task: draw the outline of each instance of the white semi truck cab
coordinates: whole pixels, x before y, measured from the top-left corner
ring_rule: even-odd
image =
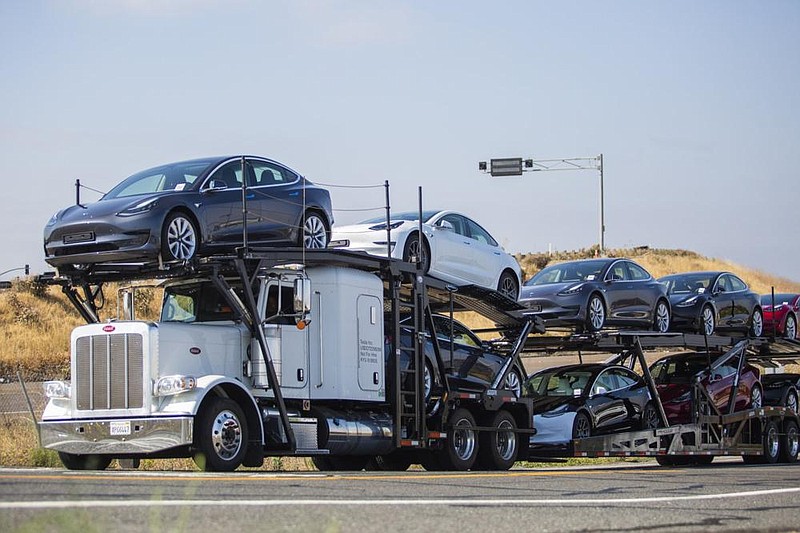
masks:
[[[453,412],[473,425],[489,423],[502,410],[505,429],[513,421],[511,432],[493,433],[487,448],[514,437],[513,451],[506,444],[495,467],[508,468],[524,451],[527,434],[518,439],[518,432],[532,431],[527,403],[497,386],[503,382],[499,373],[485,391],[451,391],[446,379],[436,398],[430,398],[429,364],[423,363],[425,341],[437,336],[424,333],[430,303],[424,278],[386,271],[392,260],[331,261],[324,253],[322,259],[302,266],[232,259],[176,276],[165,283],[160,320],[156,322],[133,320],[97,321],[74,329],[71,338],[70,382],[54,381],[44,384],[49,401],[40,422],[41,445],[58,451],[64,465],[74,469],[106,468],[112,460],[191,456],[202,469],[228,471],[243,465],[259,466],[266,455],[306,455],[323,469],[361,469],[371,460],[394,467],[415,462],[470,468],[478,456],[478,431],[469,433],[474,445],[465,451],[446,444],[453,439]],[[60,281],[85,316],[96,317],[89,280]],[[415,349],[402,348],[397,323],[411,321]],[[499,372],[506,373],[517,363],[521,340],[513,347]],[[123,316],[132,317],[133,298],[125,295]],[[515,333],[526,337],[531,325],[520,319]],[[447,375],[441,356],[437,356],[435,375]],[[453,297],[454,287],[439,292]],[[499,454],[486,452],[489,461]]]

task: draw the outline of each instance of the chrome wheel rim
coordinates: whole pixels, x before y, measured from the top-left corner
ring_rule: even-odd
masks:
[[[763,319],[761,311],[757,310],[753,314],[752,319],[752,323],[751,330],[754,337],[760,337],[763,332]]]
[[[582,438],[586,438],[590,436],[590,427],[588,418],[585,416],[579,416],[575,423],[575,438],[579,439]]]
[[[517,398],[521,393],[521,381],[519,375],[514,371],[512,371],[506,376],[504,384],[504,388],[513,392]]]
[[[766,437],[766,451],[769,453],[769,457],[775,457],[778,455],[779,443],[778,431],[775,427],[771,427]]]
[[[658,332],[663,333],[667,332],[669,325],[670,320],[669,313],[667,306],[664,302],[660,302],[657,306],[656,313],[656,328]]]
[[[324,223],[317,215],[309,215],[305,220],[303,227],[303,239],[304,247],[308,249],[321,249],[327,247],[327,231]]]
[[[797,413],[798,400],[797,395],[791,391],[787,397],[786,403],[785,407]]]
[[[513,426],[509,420],[503,420],[498,426],[496,446],[498,456],[504,461],[508,461],[514,458],[516,453],[516,435],[513,431]]]
[[[758,409],[762,407],[762,398],[761,389],[758,387],[754,387],[751,391],[751,409]]]
[[[453,450],[458,458],[463,461],[469,460],[473,456],[476,445],[476,438],[475,431],[472,429],[473,425],[469,420],[464,418],[458,421],[455,425],[453,431]]]
[[[598,330],[602,328],[605,318],[605,312],[603,304],[599,297],[593,297],[590,302],[589,313],[589,320],[591,325],[594,330]]]
[[[232,412],[228,410],[223,410],[216,416],[211,429],[211,441],[214,449],[219,457],[225,460],[229,460],[236,456],[242,445],[242,429],[239,421],[236,415]]]
[[[167,243],[167,248],[172,256],[176,259],[180,260],[184,260],[192,258],[196,252],[197,242],[195,231],[191,222],[185,218],[180,216],[173,219],[169,224],[166,235]]]
[[[645,409],[645,425],[644,423],[646,429],[655,429],[659,427],[660,423],[659,416],[655,409],[651,406]]]
[[[784,336],[789,339],[795,339],[797,332],[797,325],[796,321],[794,317],[790,315],[787,318]]]
[[[797,456],[800,449],[800,440],[798,437],[798,432],[797,427],[792,424],[786,434],[786,439],[788,446],[787,455],[789,458],[793,458]]]
[[[413,262],[419,262],[423,271],[427,271],[428,267],[428,259],[425,248],[418,237],[413,237],[408,247],[408,261]]]
[[[427,364],[425,364],[423,373],[424,391],[424,398],[427,400],[430,396],[432,388],[432,378],[430,369]]]
[[[703,309],[702,318],[704,331],[706,335],[712,335],[714,331],[715,327],[715,320],[713,311],[710,307],[706,307]]]

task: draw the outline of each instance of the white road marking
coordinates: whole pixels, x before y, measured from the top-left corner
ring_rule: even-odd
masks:
[[[472,506],[568,505],[572,504],[589,505],[601,505],[647,503],[664,503],[688,501],[741,498],[787,494],[800,492],[800,487],[714,494],[631,498],[618,498],[588,499],[584,498],[566,499],[465,499],[454,498],[446,499],[341,499],[314,499],[292,500],[272,499],[254,500],[80,500],[37,502],[20,501],[16,502],[0,502],[0,509],[44,509],[89,508],[151,507],[212,506],[222,507],[271,506],[453,506],[457,507]]]

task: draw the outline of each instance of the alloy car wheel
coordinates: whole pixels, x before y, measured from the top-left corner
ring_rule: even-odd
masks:
[[[409,262],[418,262],[420,265],[420,269],[423,272],[427,272],[430,266],[430,255],[427,243],[425,242],[420,243],[419,234],[415,233],[408,237],[406,243],[403,255],[403,260]]]
[[[641,428],[646,430],[659,428],[661,425],[660,416],[653,402],[648,402],[642,412],[641,421]]]
[[[579,412],[576,416],[574,420],[573,427],[573,438],[576,439],[586,438],[591,436],[591,423],[589,417],[583,412]]]
[[[605,308],[601,297],[594,293],[589,300],[587,308],[587,328],[591,331],[597,331],[601,329],[605,322]]]
[[[791,389],[787,394],[784,402],[784,406],[788,409],[792,411],[797,412],[798,404],[798,399],[797,392]]]
[[[756,308],[753,312],[751,319],[750,334],[754,337],[761,337],[763,333],[763,317],[761,309]]]
[[[700,334],[705,333],[704,334],[709,336],[713,334],[716,328],[714,311],[711,306],[707,305],[703,309],[701,313],[701,325]]]
[[[788,339],[795,339],[797,335],[797,321],[794,315],[789,314],[787,316],[784,331],[784,337]]]
[[[429,363],[426,362],[424,366],[423,378],[424,390],[424,396],[426,403],[429,399],[431,394],[432,386],[432,372]]]
[[[323,249],[327,247],[328,241],[328,230],[324,221],[318,214],[312,212],[306,214],[304,219],[302,237],[303,246],[307,249]]]
[[[668,306],[662,299],[656,304],[654,326],[655,331],[662,333],[666,333],[668,331],[670,323],[670,315]]]
[[[750,397],[750,409],[758,409],[762,407],[763,403],[763,397],[760,385],[754,385],[751,390]]]
[[[502,273],[498,285],[498,291],[514,301],[516,301],[518,297],[519,291],[518,283],[514,275],[507,271]]]
[[[503,389],[509,390],[514,393],[515,397],[519,398],[521,394],[521,380],[519,375],[516,370],[511,370],[507,375],[504,381]]]
[[[162,238],[162,248],[165,255],[165,259],[169,261],[177,260],[181,261],[193,259],[196,254],[198,242],[198,235],[194,224],[188,217],[181,213],[174,213],[167,218],[164,228]]]

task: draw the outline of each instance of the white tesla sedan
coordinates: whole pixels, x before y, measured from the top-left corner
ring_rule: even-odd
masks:
[[[422,269],[432,276],[457,285],[474,284],[499,291],[515,301],[518,297],[521,277],[521,269],[515,258],[506,252],[488,232],[473,220],[457,212],[446,210],[422,212],[422,227],[423,239],[420,247],[419,230],[419,212],[392,213],[388,226],[390,232],[389,243],[387,247],[387,222],[385,217],[377,217],[351,226],[333,227],[331,245],[364,251],[370,254],[386,256],[390,248],[392,257],[412,262],[419,261]]]

